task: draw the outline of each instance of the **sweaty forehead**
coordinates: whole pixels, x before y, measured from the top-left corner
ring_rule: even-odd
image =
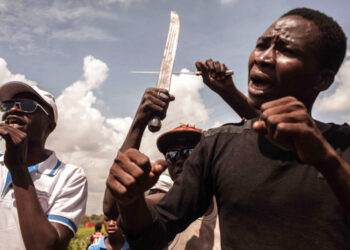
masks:
[[[297,42],[301,40],[311,42],[319,39],[320,32],[317,26],[311,21],[305,19],[299,16],[287,16],[279,19],[268,28],[261,37],[279,37],[292,42]]]

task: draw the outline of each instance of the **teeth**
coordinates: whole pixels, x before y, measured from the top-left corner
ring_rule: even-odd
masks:
[[[262,90],[266,88],[265,85],[262,85],[254,83],[254,85],[255,89]]]
[[[16,128],[20,125],[16,124],[10,124],[8,125],[14,128]]]
[[[8,120],[8,124],[23,125],[23,122],[17,119],[13,119],[11,118],[9,119]]]

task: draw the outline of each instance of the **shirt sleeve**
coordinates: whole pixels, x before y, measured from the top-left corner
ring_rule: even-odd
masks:
[[[86,205],[87,199],[87,181],[84,172],[81,168],[76,168],[67,178],[60,190],[52,206],[48,212],[48,217],[49,221],[62,224],[66,226],[75,233],[76,232],[82,217],[85,212]]]
[[[160,249],[165,246],[180,232],[184,230],[189,224],[197,218],[203,215],[211,203],[214,192],[210,171],[210,163],[205,138],[203,135],[200,142],[196,147],[193,152],[184,164],[182,173],[175,182],[173,186],[160,202],[155,206],[150,208],[153,219],[153,223],[143,231],[136,235],[129,235],[126,231],[125,233],[131,249]]]

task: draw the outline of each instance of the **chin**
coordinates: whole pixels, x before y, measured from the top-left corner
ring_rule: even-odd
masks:
[[[258,99],[253,98],[249,96],[247,100],[249,105],[253,107],[258,110],[260,110],[261,105],[265,102],[265,101]]]
[[[258,96],[250,96],[249,94],[248,101],[249,105],[250,105],[255,108],[259,110],[260,110],[261,106],[265,103],[271,101],[276,100],[280,98],[281,98],[281,96],[277,96],[271,93],[269,94]]]

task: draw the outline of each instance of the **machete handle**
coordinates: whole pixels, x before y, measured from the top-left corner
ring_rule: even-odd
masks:
[[[154,132],[152,133],[156,132],[160,130],[162,123],[161,125],[161,121],[159,117],[154,117],[153,119],[149,121],[148,126],[149,131]]]

